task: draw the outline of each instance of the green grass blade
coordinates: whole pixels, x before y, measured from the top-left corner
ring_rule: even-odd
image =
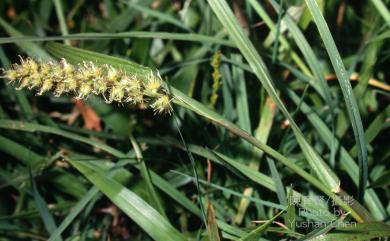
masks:
[[[266,98],[266,99],[261,109],[260,120],[258,125],[254,132],[256,139],[266,144],[273,124],[274,118],[276,111],[275,105],[270,98]],[[261,160],[264,153],[263,151],[256,148],[252,148],[252,155],[253,157],[248,166],[255,170],[258,170],[261,164]],[[234,223],[240,225],[244,217],[249,204],[249,201],[246,199],[242,199],[238,208],[237,213],[234,219]],[[254,190],[252,187],[249,187],[244,190],[243,194],[250,196],[252,195]],[[240,68],[235,66],[233,70]],[[244,78],[241,79],[240,82],[244,82]],[[239,63],[242,63],[242,60],[240,59]],[[244,76],[244,73],[241,74]]]
[[[63,36],[53,36],[45,37],[33,36],[29,36],[17,37],[16,35],[13,37],[0,37],[0,44],[18,43],[29,42],[53,41],[60,40],[93,40],[116,39],[139,38],[157,38],[162,39],[183,41],[196,42],[208,43],[217,44],[230,47],[235,47],[234,43],[228,40],[222,39],[220,37],[201,35],[203,34],[189,33],[180,33],[158,32],[153,32],[131,31],[132,32],[110,33],[88,33],[70,34]]]
[[[142,151],[138,143],[132,134],[129,135],[129,136],[131,144],[132,144],[135,154],[137,158],[140,163],[140,167],[142,178],[145,180],[148,191],[149,198],[152,206],[163,216],[166,217],[165,211],[160,199],[153,185],[152,179],[151,178],[150,173],[143,158]]]
[[[292,118],[284,105],[280,99],[273,85],[270,75],[264,62],[257,52],[255,48],[248,38],[243,32],[231,10],[225,1],[208,0],[208,2],[220,21],[225,27],[229,33],[231,38],[236,42],[237,46],[246,59],[256,75],[266,90],[278,107],[289,121],[293,130],[297,140],[311,167],[320,178],[321,181],[325,183],[333,192],[338,192],[340,188],[340,181],[338,178],[329,167],[309,144],[306,140],[299,128]]]
[[[253,132],[252,131],[250,119],[250,114],[249,110],[248,101],[247,91],[245,83],[245,78],[243,70],[237,67],[233,67],[232,70],[233,79],[235,87],[236,93],[236,108],[238,119],[239,124],[238,125],[245,131],[249,133]],[[241,55],[236,55],[232,56],[232,60],[233,60],[237,62],[242,62],[242,58]]]
[[[90,202],[92,200],[98,195],[99,191],[98,187],[93,186],[77,203],[77,204],[72,207],[72,209],[65,218],[55,231],[53,232],[48,240],[49,241],[54,241],[73,221]],[[107,176],[110,178],[114,177],[117,173],[123,172],[127,172],[123,169],[119,168],[122,163],[118,161],[111,169],[110,168]],[[129,153],[129,158],[135,156],[132,152],[130,155]],[[126,160],[121,161],[126,163]],[[73,155],[71,158],[75,158]]]
[[[282,210],[277,214],[266,222],[257,228],[252,231],[247,235],[237,240],[238,241],[252,241],[259,240],[259,239],[266,230],[285,210]]]
[[[349,79],[349,77],[328,27],[318,5],[315,0],[305,0],[308,8],[318,29],[325,46],[338,79],[345,101],[349,116],[351,120],[356,142],[358,147],[359,171],[358,200],[363,200],[364,194],[366,188],[368,175],[368,167],[367,152],[364,137],[364,131],[358,107],[352,91],[352,88]]]
[[[124,212],[147,233],[155,240],[159,241],[173,240],[182,241],[186,239],[159,213],[137,195],[123,186],[119,183],[107,177],[103,171],[88,165],[86,162],[79,162],[68,159],[68,161],[88,179],[102,192],[116,205]]]
[[[39,155],[23,145],[20,144],[12,140],[1,135],[0,136],[0,150],[5,153],[6,153],[11,156],[12,156],[21,161],[27,166],[28,166],[34,169],[42,164],[46,162],[46,158],[42,156]]]
[[[43,198],[38,191],[35,181],[32,176],[31,170],[30,172],[30,179],[32,187],[32,190],[36,207],[43,221],[45,227],[48,233],[51,233],[57,228],[53,217],[49,211],[46,201]],[[60,236],[59,236],[55,239],[61,241],[62,240]]]
[[[343,225],[343,221],[347,215],[342,215],[340,218],[328,224],[324,225],[325,226],[320,228],[314,229],[314,230],[303,237],[297,240],[297,241],[312,240],[316,240],[316,238],[327,233],[331,230],[339,226]]]
[[[382,175],[375,180],[369,187],[372,188],[384,187],[385,188],[390,185],[390,171],[385,171]]]
[[[207,228],[209,240],[212,241],[220,241],[221,239],[219,233],[218,226],[216,220],[214,208],[209,199],[207,202],[207,222],[208,228]]]
[[[284,186],[283,185],[280,175],[273,160],[270,158],[266,158],[267,160],[268,165],[271,172],[271,175],[276,187],[276,191],[278,198],[279,201],[282,205],[287,206],[288,204]]]
[[[236,103],[236,110],[238,118],[238,126],[247,132],[252,134],[250,111],[249,112],[248,99],[245,79],[244,70],[236,66],[232,66],[232,78],[235,91]],[[248,199],[242,198],[234,221],[235,224],[240,224],[244,216],[249,203]],[[247,162],[248,157],[246,153],[250,153],[253,152],[251,155],[255,154],[252,147],[249,143],[242,140],[240,144],[241,149],[244,154],[237,157],[243,162]],[[234,61],[238,63],[242,63],[243,61],[241,55],[235,54],[230,58]],[[252,196],[253,188],[249,187],[244,190],[244,196]],[[252,162],[260,162],[261,156],[260,154],[259,156],[255,155],[249,164],[253,166]]]
[[[300,167],[273,149],[259,141],[258,140],[226,120],[200,103],[194,100],[180,92],[172,88],[172,92],[177,100],[178,101],[174,100],[176,103],[195,112],[228,129],[233,133],[243,138],[272,157],[279,161],[291,169],[310,183],[315,186],[331,198],[334,198],[335,202],[342,206],[345,210],[350,211],[352,216],[358,220],[363,221],[362,217],[350,207],[343,202],[336,196],[334,194],[332,190],[324,184],[308,173]]]
[[[238,228],[235,226],[230,225],[220,220],[217,220],[217,223],[220,229],[221,230],[225,232],[233,235],[237,237],[241,237],[247,235],[247,232],[243,231],[242,229]]]
[[[280,41],[282,47],[290,52],[291,52],[291,57],[298,66],[302,71],[303,72],[308,75],[311,76],[311,75],[310,71],[301,58],[291,47],[288,41],[284,36],[285,35],[280,35],[278,40]],[[262,19],[269,29],[275,34],[277,29],[276,26],[267,12],[260,4],[258,1],[254,0],[248,0],[248,1],[251,6]]]
[[[72,209],[58,227],[52,232],[50,237],[49,237],[48,241],[55,241],[62,233],[73,221],[77,216],[93,198],[99,193],[99,189],[96,187],[92,187],[85,195],[77,204],[72,207]]]
[[[296,221],[295,204],[293,198],[293,191],[292,187],[288,187],[290,188],[287,188],[288,194],[287,200],[288,202],[288,206],[286,210],[286,215],[285,219],[286,221],[286,225],[290,230],[295,231],[296,229]]]
[[[146,80],[147,76],[153,69],[143,66],[131,61],[110,56],[104,54],[96,53],[95,52],[73,47],[53,42],[49,42],[46,46],[47,51],[55,57],[60,58],[66,58],[69,62],[80,63],[84,61],[92,61],[99,65],[109,64],[115,67],[127,70],[141,80]]]
[[[388,26],[390,27],[390,13],[388,9],[385,4],[384,4],[382,0],[372,0],[372,4],[376,7],[377,10],[383,18]]]
[[[64,14],[62,5],[61,0],[54,0],[54,4],[57,16],[59,22],[60,28],[62,35],[68,35],[68,30],[67,25]],[[65,44],[70,45],[70,41],[66,39],[64,41]]]

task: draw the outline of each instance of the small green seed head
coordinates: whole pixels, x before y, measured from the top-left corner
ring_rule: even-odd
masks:
[[[63,58],[60,60],[60,64],[63,74],[63,76],[67,76],[73,74],[74,70],[75,70],[74,66],[70,64]]]
[[[69,76],[62,81],[65,85],[65,90],[63,91],[67,92],[74,91],[77,89],[78,85],[78,83],[76,79],[73,76]]]
[[[116,82],[120,76],[120,74],[116,69],[111,66],[107,66],[106,69],[107,67],[107,72],[106,76],[108,81],[112,82]]]
[[[54,83],[53,79],[48,78],[44,80],[42,85],[41,88],[37,94],[40,95],[41,95],[46,92],[51,90],[53,87],[53,83]]]
[[[79,88],[78,90],[78,94],[77,98],[79,99],[83,99],[88,97],[91,93],[92,91],[92,87],[89,83],[85,82],[81,83]]]
[[[39,69],[37,62],[31,58],[28,58],[25,62],[26,68],[28,68],[30,74],[34,74],[38,73],[38,67]]]
[[[118,102],[122,102],[122,99],[123,101],[125,95],[125,91],[123,87],[119,84],[115,85],[111,88],[109,98],[108,100],[109,102],[110,103],[114,101]]]
[[[100,94],[104,94],[107,90],[108,89],[107,82],[101,77],[97,78],[94,78],[93,81],[93,93],[98,95]]]
[[[17,65],[15,68],[16,71],[18,75],[18,78],[21,78],[28,75],[30,71],[29,68],[30,70],[29,66],[28,66],[24,64],[25,65]]]
[[[58,82],[54,91],[54,96],[58,97],[64,93],[64,92],[68,92],[66,90],[66,86],[65,82],[59,82],[59,84]]]
[[[60,82],[64,78],[65,74],[62,70],[61,66],[55,63],[49,63],[50,67],[50,71],[48,75],[49,76],[56,82]]]
[[[159,97],[155,100],[155,101],[151,106],[154,110],[155,114],[161,114],[166,113],[170,114],[172,110],[172,108],[170,104],[170,99],[168,95],[163,95]]]
[[[149,76],[148,81],[145,86],[145,91],[146,91],[151,94],[154,94],[158,93],[158,92],[161,87],[161,79],[160,79],[155,75],[152,72]]]
[[[25,77],[21,78],[19,87],[17,89],[19,90],[29,86],[30,82],[28,77]]]
[[[30,89],[38,87],[42,85],[42,79],[40,74],[39,73],[35,73],[37,74],[31,75],[31,78],[30,83],[28,87]]]
[[[145,82],[138,79],[135,75],[127,74],[121,70],[108,65],[102,66],[96,65],[92,62],[85,62],[81,64],[75,65],[68,63],[64,58],[57,62],[45,62],[28,58],[24,60],[22,59],[20,64],[13,65],[12,68],[3,71],[3,77],[7,79],[12,83],[18,81],[19,85],[18,89],[26,88],[38,90],[38,95],[51,91],[55,96],[59,96],[64,93],[71,92],[75,94],[76,98],[83,99],[87,98],[91,94],[101,94],[108,103],[114,102],[124,103],[129,102],[135,104],[149,104],[156,114],[166,113],[170,113],[172,109],[170,104],[171,98],[164,89],[162,79],[158,73],[151,72],[147,77]]]
[[[39,66],[40,66],[39,72],[42,76],[43,77],[48,76],[50,73],[52,65],[44,62],[39,62]]]
[[[19,77],[17,71],[13,69],[9,69],[9,70],[2,71],[4,72],[4,78],[8,79],[10,83],[15,82]]]

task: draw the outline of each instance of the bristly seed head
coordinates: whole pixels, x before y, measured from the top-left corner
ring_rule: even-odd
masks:
[[[166,113],[170,114],[172,110],[172,108],[170,104],[170,100],[169,96],[165,95],[161,95],[163,96],[158,97],[155,101],[151,106],[154,110],[155,114],[161,114]]]
[[[10,70],[3,70],[4,74],[3,78],[4,78],[8,79],[10,83],[13,83],[15,81],[19,78],[19,76],[16,70],[12,69],[8,69]]]
[[[41,95],[46,92],[51,90],[53,86],[53,80],[49,78],[44,80],[42,85],[38,93],[36,94]]]
[[[153,73],[150,73],[149,76],[148,80],[145,86],[145,91],[152,95],[157,94],[162,86],[162,80],[157,76]]]
[[[65,93],[69,93],[73,94],[80,99],[86,99],[91,94],[102,95],[108,104],[112,102],[139,104],[146,103],[152,108],[156,114],[169,113],[173,110],[170,104],[171,98],[164,89],[162,80],[159,74],[152,72],[147,75],[145,81],[142,81],[138,78],[121,70],[109,65],[99,66],[92,62],[86,62],[77,65],[73,65],[62,59],[58,62],[46,62],[30,58],[24,59],[21,58],[21,63],[13,65],[10,69],[4,70],[2,78],[9,80],[9,83],[19,83],[18,89],[28,88],[29,89],[37,89],[39,96],[46,92],[51,92],[57,97]]]

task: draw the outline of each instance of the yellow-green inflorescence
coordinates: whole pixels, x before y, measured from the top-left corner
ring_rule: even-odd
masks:
[[[3,71],[3,78],[8,79],[10,83],[18,84],[17,90],[25,88],[38,90],[38,96],[46,92],[52,92],[55,96],[59,96],[65,93],[73,94],[79,99],[86,99],[90,94],[102,95],[107,103],[115,102],[124,103],[131,103],[135,104],[146,103],[158,114],[171,112],[171,99],[167,92],[163,86],[163,82],[159,74],[151,71],[144,82],[129,73],[126,73],[109,65],[100,66],[96,65],[92,62],[85,62],[77,65],[73,65],[62,59],[58,62],[47,62],[30,58],[24,59],[21,58],[20,64],[15,64],[9,69]]]

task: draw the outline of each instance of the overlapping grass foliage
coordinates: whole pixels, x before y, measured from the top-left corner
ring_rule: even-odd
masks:
[[[19,61],[18,55],[39,59],[39,66],[61,60],[43,78],[53,78],[54,84],[46,88],[27,66],[17,75],[23,80],[12,81],[12,85],[45,89],[46,93],[38,97],[33,90],[17,90],[4,79],[0,91],[0,154],[3,160],[0,166],[0,240],[294,240],[366,240],[390,237],[389,214],[389,146],[387,142],[389,86],[385,81],[388,76],[389,12],[386,0],[363,2],[299,0],[295,1],[218,0],[180,1],[104,1],[100,2],[48,0],[26,2],[12,1],[0,3],[1,18],[0,59],[3,69],[12,69],[11,64]],[[100,93],[103,98],[86,94],[80,86],[93,87],[98,77],[86,73],[90,67],[104,69],[104,77],[111,80]],[[146,100],[105,103],[116,99],[124,101],[131,90],[120,91],[123,76],[138,84]],[[78,85],[58,94],[62,81],[68,83],[65,63],[80,67],[70,70]],[[160,75],[164,81],[154,93],[147,93],[150,79]],[[161,92],[165,98],[164,107],[156,108]],[[111,78],[111,69],[120,71],[121,75]],[[83,96],[83,102],[71,98]],[[13,71],[3,72],[9,77]]]

